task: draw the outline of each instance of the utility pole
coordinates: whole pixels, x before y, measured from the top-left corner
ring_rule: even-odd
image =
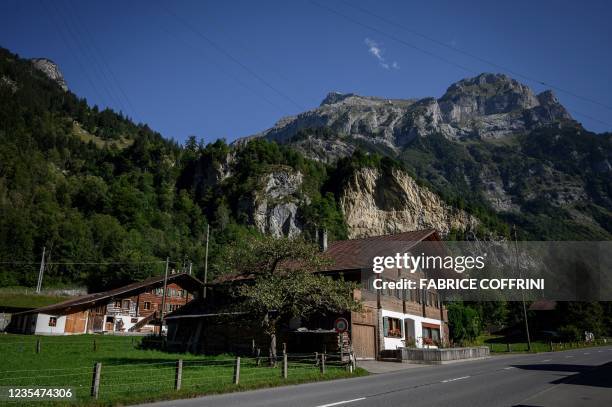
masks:
[[[208,264],[208,259],[209,243],[210,229],[209,224],[207,224],[206,243],[205,256],[205,260],[204,281],[203,298],[205,299],[207,295],[207,290],[206,283],[207,285]]]
[[[42,281],[44,272],[45,264],[45,259],[46,247],[43,247],[43,251],[40,266],[38,280],[37,284],[36,293],[40,293],[42,286]]]
[[[523,313],[525,324],[526,335],[527,343],[527,347],[528,353],[531,349],[531,345],[529,328],[527,312],[526,306],[525,295],[523,290],[521,290],[522,302]],[[516,229],[516,225],[513,225],[514,238],[516,254],[515,258],[516,262],[516,267],[519,277],[522,278],[522,274],[520,270],[519,263],[519,257],[518,246]]]
[[[160,316],[160,328],[159,332],[160,338],[162,335],[163,319],[165,310],[166,302],[166,297],[167,281],[168,277],[169,261],[169,257],[167,257],[165,267],[165,272],[163,288],[162,299],[162,304]]]

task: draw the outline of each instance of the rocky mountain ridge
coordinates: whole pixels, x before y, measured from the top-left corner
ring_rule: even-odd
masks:
[[[283,118],[275,126],[251,137],[261,137],[283,143],[290,143],[309,157],[328,162],[352,153],[357,145],[365,144],[375,148],[388,150],[393,153],[398,153],[415,138],[441,134],[450,140],[464,140],[468,139],[495,140],[553,124],[573,122],[572,117],[559,102],[551,91],[545,91],[537,95],[528,87],[505,75],[485,73],[472,78],[462,80],[450,86],[441,98],[405,99],[387,99],[332,92],[325,97],[320,106],[295,116]],[[326,129],[334,133],[335,137],[322,137],[316,133],[316,129]]]

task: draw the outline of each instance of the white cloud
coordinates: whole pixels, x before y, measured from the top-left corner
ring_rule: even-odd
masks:
[[[368,52],[378,60],[380,66],[386,69],[400,69],[399,64],[395,61],[388,63],[383,55],[385,51],[381,48],[381,44],[377,43],[376,41],[369,38],[365,38],[364,42],[368,48]]]

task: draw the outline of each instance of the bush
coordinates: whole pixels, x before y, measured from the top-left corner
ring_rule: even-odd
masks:
[[[567,325],[559,328],[558,332],[560,337],[562,341],[566,342],[570,342],[579,341],[582,339],[582,334],[580,329],[574,325]]]

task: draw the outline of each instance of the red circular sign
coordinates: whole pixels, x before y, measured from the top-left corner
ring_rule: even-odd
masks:
[[[343,318],[337,318],[334,323],[334,328],[338,333],[342,333],[347,331],[349,326],[347,319]]]

